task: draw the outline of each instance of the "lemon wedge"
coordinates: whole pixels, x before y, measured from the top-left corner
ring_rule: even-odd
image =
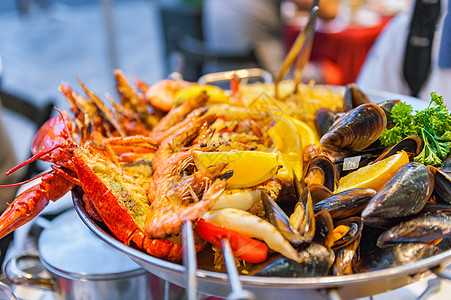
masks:
[[[212,85],[208,85],[192,84],[194,85],[187,86],[181,89],[176,93],[175,98],[175,104],[178,105],[183,102],[196,96],[205,91],[209,97],[208,102],[211,103],[230,103],[229,98],[222,89],[216,86]]]
[[[408,155],[404,150],[397,153],[377,162],[358,169],[355,171],[348,174],[340,179],[338,187],[335,193],[337,193],[351,189],[358,188],[369,188],[377,191],[390,179],[398,169],[409,162]]]
[[[294,124],[301,138],[304,149],[307,146],[312,144],[316,146],[321,146],[320,140],[315,130],[311,128],[308,124],[293,117],[289,117],[290,121]]]
[[[203,170],[212,165],[223,163],[227,163],[225,171],[233,170],[233,174],[227,181],[227,188],[244,188],[254,186],[263,182],[272,177],[276,172],[278,168],[278,154],[256,151],[240,151],[218,152],[208,152],[194,151],[194,161],[196,166],[199,170]]]
[[[286,181],[290,176],[290,170],[292,170],[298,178],[302,178],[303,155],[302,157],[303,147],[303,142],[299,131],[295,125],[290,119],[291,118],[284,115],[278,115],[275,120],[275,124],[268,131],[269,136],[272,138],[275,145],[276,150],[282,154],[280,156],[283,167],[279,172],[278,175],[282,176],[281,180]]]

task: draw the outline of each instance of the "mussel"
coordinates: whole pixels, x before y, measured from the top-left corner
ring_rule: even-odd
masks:
[[[408,221],[399,224],[389,229],[379,236],[377,243],[378,247],[386,247],[396,243],[419,242],[429,242],[439,240],[445,237],[451,237],[451,216],[448,214],[438,212],[434,213],[429,213],[423,214]]]
[[[383,227],[392,225],[394,219],[401,218],[413,215],[421,211],[431,196],[434,186],[434,180],[433,176],[427,167],[422,164],[414,162],[410,162],[399,169],[395,174],[374,196],[363,211],[362,216],[364,223],[371,226],[379,227]]]
[[[305,187],[298,201],[295,206],[294,211],[289,218],[289,223],[293,228],[297,230],[302,237],[302,241],[308,243],[312,241],[314,237],[316,229],[315,217],[313,207],[312,198],[308,187]]]
[[[280,255],[277,255],[265,262],[254,266],[249,275],[277,277],[308,277],[323,276],[327,275],[334,261],[335,256],[333,251],[317,243],[312,243],[306,248],[298,251],[298,255],[302,258],[302,261],[298,263]]]
[[[433,245],[421,243],[401,243],[387,248],[378,248],[369,255],[361,255],[358,260],[354,260],[353,267],[354,271],[360,273],[389,268],[415,262],[420,260],[437,254],[441,252],[439,248]]]
[[[449,204],[451,204],[451,173],[447,172],[446,173],[443,169],[432,166],[428,166],[429,169],[434,175],[435,182],[434,193],[438,199]]]
[[[360,214],[364,209],[368,203],[377,192],[371,189],[359,188],[345,191],[334,195],[321,201],[314,206],[314,211],[318,212],[323,209],[329,212],[334,220],[338,219],[342,219]]]
[[[309,178],[309,176],[316,172],[313,176],[320,174],[321,179],[319,183],[325,186],[329,190],[333,192],[338,184],[338,176],[336,172],[335,167],[331,159],[324,155],[317,155],[311,160],[305,172],[306,182]]]
[[[395,154],[400,151],[404,151],[412,158],[416,156],[420,153],[423,148],[423,141],[419,136],[413,135],[414,136],[409,136],[401,140],[401,141],[384,151],[375,161],[379,161],[389,157],[390,156]]]
[[[360,238],[362,231],[363,227],[363,223],[360,217],[352,217],[338,221],[334,225],[336,229],[339,226],[344,226],[348,229],[343,236],[334,242],[332,249],[337,250],[345,247],[352,243],[358,238]]]
[[[334,225],[333,220],[329,212],[322,210],[315,215],[316,230],[315,232],[314,241],[324,246],[329,249],[333,247],[334,239],[333,235]]]
[[[344,247],[336,251],[336,255],[334,263],[332,268],[333,274],[337,276],[341,275],[352,274],[353,272],[352,264],[357,252],[358,246],[360,245],[361,237],[360,233],[355,240],[351,243]]]
[[[335,115],[333,111],[328,108],[320,108],[316,111],[315,118],[315,128],[320,138],[321,137],[330,129],[330,128],[334,122],[335,118]]]
[[[377,141],[385,128],[387,120],[384,112],[378,105],[371,103],[363,104],[351,110],[334,123],[328,132],[322,136],[321,141],[322,146],[328,150],[335,151],[360,151],[371,145],[373,142]]]
[[[359,105],[367,103],[370,103],[368,96],[357,87],[356,84],[352,83],[347,85],[344,96],[343,103],[343,109],[344,111],[348,111],[359,106]]]
[[[299,245],[305,241],[303,237],[299,234],[298,230],[291,225],[288,217],[285,213],[267,193],[261,190],[261,199],[266,213],[266,217],[270,223],[274,225],[291,244]]]
[[[399,100],[386,100],[377,104],[382,108],[386,115],[387,119],[387,123],[386,128],[389,129],[393,128],[394,124],[391,112],[392,108],[398,103],[402,101]]]

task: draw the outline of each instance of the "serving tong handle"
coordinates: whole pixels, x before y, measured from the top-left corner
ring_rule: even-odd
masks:
[[[295,63],[294,78],[294,88],[293,93],[297,93],[297,88],[302,78],[304,68],[310,57],[311,49],[312,47],[316,21],[318,17],[319,1],[315,0],[312,4],[308,21],[304,29],[299,34],[289,51],[278,73],[274,82],[275,94],[275,98],[279,99],[279,92],[278,87],[279,83],[289,71],[291,66]]]
[[[232,289],[232,293],[227,297],[227,300],[254,300],[255,298],[254,294],[248,291],[243,289],[241,284],[236,266],[228,238],[222,238],[220,241],[221,248],[222,250],[230,285]]]
[[[197,279],[196,275],[197,269],[197,263],[194,239],[193,226],[191,221],[188,221],[183,224],[182,235],[183,243],[183,263],[186,269],[187,300],[197,300]],[[226,298],[229,300],[254,300],[255,296],[250,291],[243,290],[236,267],[230,244],[227,238],[222,238],[220,242],[228,275],[229,281],[233,292]]]
[[[193,229],[192,222],[190,221],[184,222],[182,235],[183,243],[183,263],[186,269],[186,273],[187,299],[190,300],[197,300],[197,280],[196,275],[197,267],[197,263],[195,247]]]

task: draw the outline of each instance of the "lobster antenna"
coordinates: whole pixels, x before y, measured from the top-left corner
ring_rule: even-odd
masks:
[[[19,169],[30,163],[31,163],[43,156],[60,147],[60,145],[56,145],[44,151],[42,151],[34,155],[30,158],[16,166],[11,169],[4,174],[8,176],[10,175]],[[64,119],[64,117],[62,113],[59,109],[54,106],[54,110],[55,108],[59,113],[60,114],[64,124],[65,124],[65,128],[67,133],[70,138],[71,136],[69,132],[70,132]]]
[[[65,120],[62,112],[55,106],[54,105],[54,109],[56,109],[60,115],[62,119],[65,126],[66,132],[68,135],[68,137],[72,137],[70,133],[69,129]]]
[[[45,155],[59,147],[59,145],[55,145],[54,147],[50,148],[49,149],[38,153],[34,155],[30,158],[16,166],[11,169],[4,174],[8,176],[10,175],[14,172],[28,164],[33,162],[38,159],[42,156]]]
[[[38,175],[33,178],[31,178],[27,180],[17,183],[4,185],[0,185],[0,188],[13,187],[20,186],[26,184],[35,180],[38,178],[42,177],[48,174],[53,171],[49,171]]]

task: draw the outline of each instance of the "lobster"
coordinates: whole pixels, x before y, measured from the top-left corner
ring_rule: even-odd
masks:
[[[19,195],[10,205],[0,217],[0,239],[24,224],[30,221],[42,211],[50,201],[55,201],[71,190],[76,186],[80,186],[84,192],[83,200],[89,202],[85,205],[92,208],[88,212],[96,218],[100,218],[121,243],[144,250],[155,257],[171,260],[180,260],[182,256],[182,245],[174,243],[166,239],[152,239],[145,236],[143,229],[146,215],[149,209],[149,203],[146,190],[138,184],[120,168],[108,144],[108,138],[103,145],[89,140],[81,146],[75,143],[72,136],[72,124],[66,111],[57,116],[51,117],[38,131],[32,143],[32,149],[33,157],[13,168],[7,174],[11,173],[31,162],[38,159],[54,163],[51,170],[41,175],[41,182],[31,187]],[[138,137],[132,137],[131,142],[135,141]]]

